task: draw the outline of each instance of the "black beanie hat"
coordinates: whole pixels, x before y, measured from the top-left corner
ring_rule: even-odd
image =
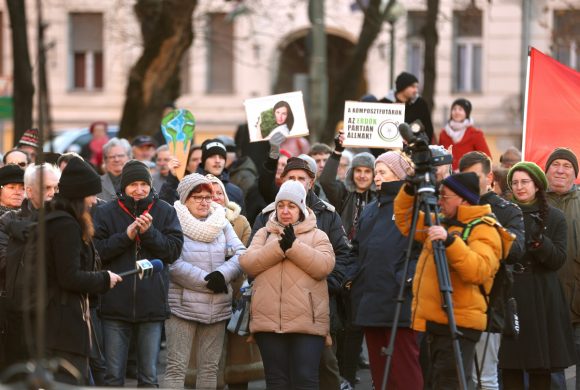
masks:
[[[472,105],[470,101],[464,98],[459,98],[454,101],[451,106],[451,110],[456,105],[457,105],[461,106],[464,110],[466,114],[466,118],[470,118],[470,116],[472,109]]]
[[[559,147],[554,150],[549,156],[545,166],[545,171],[546,173],[551,163],[557,159],[563,159],[569,161],[573,166],[575,173],[575,175],[577,178],[579,169],[577,157],[571,149]]]
[[[479,204],[479,193],[480,189],[478,176],[472,172],[468,172],[466,173],[457,173],[449,176],[443,180],[442,184],[450,189],[459,196],[473,205]]]
[[[8,164],[1,168],[0,169],[0,186],[7,184],[16,183],[23,183],[24,171],[19,165],[13,164]]]
[[[125,164],[122,170],[120,188],[121,192],[124,192],[126,186],[132,183],[137,181],[141,181],[145,182],[151,186],[152,184],[152,178],[150,170],[143,162],[133,159]]]
[[[101,180],[99,176],[91,166],[83,160],[77,157],[73,157],[68,163],[62,172],[59,183],[59,195],[66,198],[72,199],[95,195],[102,191]]]
[[[396,88],[396,93],[397,93],[414,84],[414,83],[418,83],[418,81],[417,77],[410,73],[406,72],[403,72],[397,76],[395,84]]]
[[[208,139],[202,143],[201,147],[202,151],[201,166],[205,168],[205,163],[206,159],[213,155],[217,154],[221,156],[225,159],[227,158],[227,151],[226,147],[222,141],[218,139]]]

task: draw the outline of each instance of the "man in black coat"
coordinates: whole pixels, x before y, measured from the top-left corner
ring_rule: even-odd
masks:
[[[491,161],[487,155],[478,151],[466,153],[459,161],[460,172],[472,172],[478,175],[480,186],[480,204],[489,204],[499,223],[516,236],[509,253],[509,263],[512,264],[519,261],[525,253],[525,231],[522,211],[516,204],[500,197],[491,189],[493,181],[493,173],[491,169]],[[500,324],[492,320],[488,325],[488,332],[484,332],[476,346],[476,352],[480,369],[475,371],[480,373],[480,380],[483,388],[498,388],[498,375],[497,371],[498,357],[501,338],[501,324],[504,318],[500,318]],[[481,362],[486,344],[485,361]],[[473,377],[474,381],[478,379]]]
[[[389,103],[401,103],[405,104],[405,117],[404,119],[406,123],[411,123],[419,119],[425,128],[425,131],[429,139],[429,143],[435,143],[434,136],[434,131],[431,119],[431,114],[426,102],[422,97],[418,95],[419,85],[417,77],[407,72],[403,72],[397,76],[395,84],[396,89],[391,91],[383,98],[378,102]]]
[[[308,162],[298,157],[288,159],[287,164],[281,176],[283,181],[290,180],[300,181],[307,191],[306,204],[316,214],[317,227],[327,234],[335,252],[336,260],[335,268],[327,278],[330,299],[331,313],[331,330],[337,319],[337,298],[341,291],[341,287],[348,264],[350,248],[340,217],[333,206],[319,199],[312,190],[316,174],[312,170]],[[337,360],[331,348],[324,348],[320,368],[320,389],[338,389],[340,385],[340,377]],[[270,182],[272,186],[268,194],[262,194],[267,201],[276,195],[278,189],[275,185],[275,172],[277,161],[270,156],[271,164],[265,164],[265,170],[260,178]],[[270,203],[256,218],[252,232],[252,237],[261,228],[265,226],[270,215],[275,209],[275,203]]]
[[[166,264],[171,264],[180,256],[183,244],[183,235],[175,210],[167,203],[158,199],[157,195],[151,189],[152,180],[150,172],[146,165],[136,160],[131,160],[123,168],[121,176],[121,191],[118,198],[96,209],[94,217],[95,227],[95,244],[103,262],[103,267],[116,272],[128,271],[135,268],[135,261],[142,259],[160,259]],[[141,281],[136,275],[129,276],[115,289],[102,296],[99,310],[102,320],[107,369],[106,382],[108,386],[123,386],[124,382],[127,355],[132,334],[136,335],[136,347],[138,367],[138,386],[143,387],[158,387],[157,363],[164,320],[169,317],[168,292],[169,281],[167,267],[161,272]]]

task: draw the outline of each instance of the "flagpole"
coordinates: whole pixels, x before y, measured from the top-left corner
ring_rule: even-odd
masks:
[[[531,58],[531,50],[534,49],[530,46],[528,49],[528,53],[527,68],[525,86],[525,92],[524,105],[523,116],[522,143],[522,153],[523,159],[525,162],[526,158],[525,150],[526,144],[526,133],[527,121],[528,101],[529,85]]]

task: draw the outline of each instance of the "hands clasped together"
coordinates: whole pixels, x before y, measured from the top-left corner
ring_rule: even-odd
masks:
[[[282,250],[285,252],[292,247],[293,244],[296,239],[295,233],[292,225],[288,225],[284,228],[280,241],[279,239],[279,244]]]

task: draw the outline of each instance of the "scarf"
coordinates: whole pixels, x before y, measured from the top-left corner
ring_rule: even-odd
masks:
[[[468,127],[472,125],[472,121],[468,118],[461,122],[457,122],[450,119],[446,125],[444,130],[447,134],[452,140],[454,145],[455,144],[459,143],[462,139]]]
[[[204,220],[197,219],[190,213],[186,206],[179,201],[175,201],[174,206],[184,234],[192,240],[208,243],[213,242],[222,231],[228,222],[225,217],[225,209],[221,206],[212,202],[209,216]]]

